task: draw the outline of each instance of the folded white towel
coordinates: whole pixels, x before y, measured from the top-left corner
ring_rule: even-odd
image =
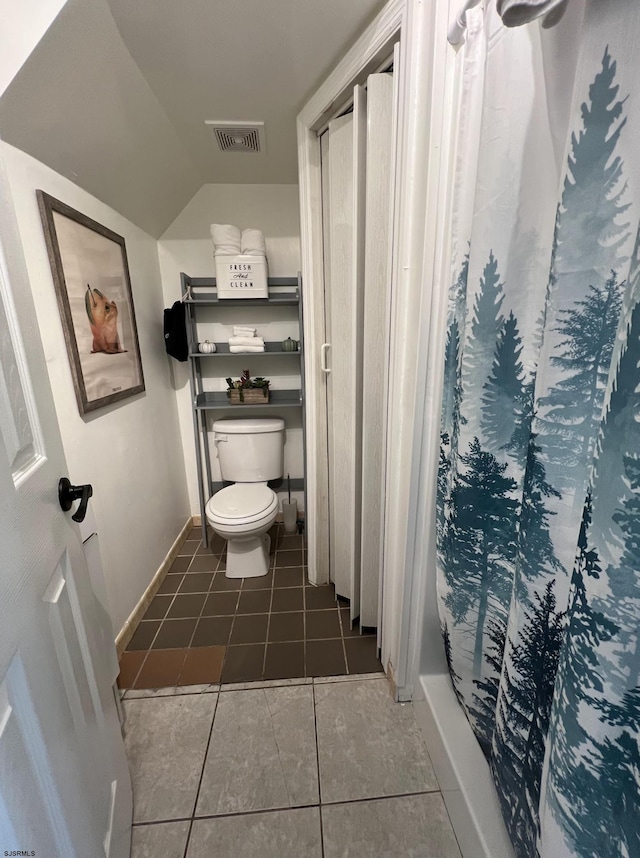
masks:
[[[229,338],[229,345],[238,346],[250,346],[255,347],[257,346],[264,347],[264,340],[262,337],[252,336],[247,337],[243,336],[235,336]]]
[[[512,27],[521,26],[539,18],[543,18],[542,27],[547,28],[552,27],[559,22],[567,8],[568,0],[497,0],[496,9],[506,27]]]
[[[266,256],[266,249],[265,240],[263,234],[260,230],[248,228],[243,231],[241,237],[241,250],[243,254],[254,255],[261,255]]]
[[[237,227],[227,224],[211,224],[211,235],[215,250],[215,255],[239,255],[241,252],[241,236],[240,231]]]
[[[230,345],[229,348],[230,353],[234,354],[247,353],[261,353],[265,352],[264,346],[236,346]]]
[[[233,336],[238,336],[251,337],[256,335],[256,327],[234,326],[233,329]]]

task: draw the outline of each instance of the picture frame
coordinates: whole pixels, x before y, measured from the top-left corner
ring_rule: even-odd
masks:
[[[145,387],[125,243],[123,237],[41,190],[36,190],[37,197],[79,412],[85,414],[143,392]]]

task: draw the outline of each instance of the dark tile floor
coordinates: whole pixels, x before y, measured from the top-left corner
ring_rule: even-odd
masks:
[[[265,577],[249,579],[230,579],[225,576],[225,541],[214,535],[207,549],[201,544],[199,527],[194,529],[183,546],[121,658],[119,684],[121,688],[148,688],[209,683],[224,683],[376,672],[382,669],[377,656],[375,632],[361,635],[358,629],[351,629],[348,604],[336,600],[333,585],[314,587],[308,583],[303,536],[285,534],[281,525],[274,525],[271,532],[271,569]]]

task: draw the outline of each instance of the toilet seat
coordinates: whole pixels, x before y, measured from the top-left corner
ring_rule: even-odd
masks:
[[[239,483],[224,488],[212,496],[206,506],[206,516],[215,525],[216,521],[226,527],[231,526],[235,528],[253,524],[271,516],[277,508],[278,502],[277,495],[264,483]]]

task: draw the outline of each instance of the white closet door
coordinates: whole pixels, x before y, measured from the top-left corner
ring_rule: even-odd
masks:
[[[367,118],[366,211],[365,219],[363,377],[367,380],[369,395],[363,398],[362,429],[362,513],[361,536],[361,599],[360,626],[378,626],[379,589],[382,567],[382,537],[384,492],[385,430],[386,412],[383,380],[387,361],[391,264],[392,201],[393,173],[394,83],[392,74],[376,74],[369,77],[367,83]]]
[[[360,615],[360,546],[362,453],[361,448],[362,402],[362,360],[364,260],[365,169],[366,147],[366,96],[363,88],[357,85],[354,89],[354,112],[331,122],[329,126],[329,205],[330,275],[328,285],[331,291],[330,304],[331,336],[329,390],[331,401],[331,417],[332,453],[330,465],[330,557],[336,593],[350,599],[351,620]]]
[[[330,234],[331,203],[330,188],[330,134],[328,129],[321,137],[320,143],[321,149],[323,237],[324,298],[325,344],[331,344],[331,268],[330,263],[331,257]],[[330,524],[334,519],[334,512],[332,486],[333,436],[332,427],[333,423],[332,408],[332,385],[330,365],[331,355],[327,354],[322,357],[323,363],[328,370],[325,374],[326,386],[326,416],[328,429],[327,436],[328,492],[329,526],[329,549],[332,543],[330,529]],[[335,577],[333,559],[329,550],[329,580],[335,583]]]

